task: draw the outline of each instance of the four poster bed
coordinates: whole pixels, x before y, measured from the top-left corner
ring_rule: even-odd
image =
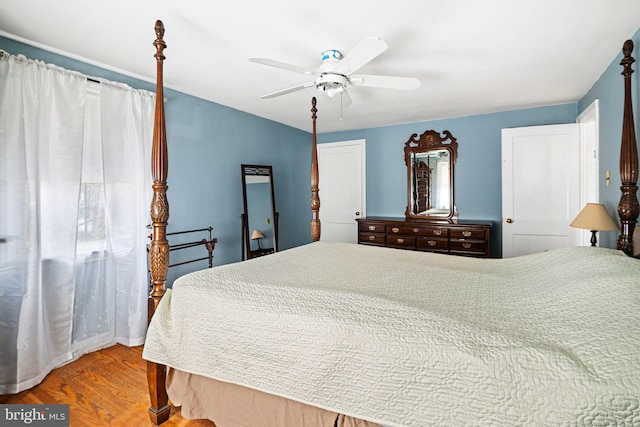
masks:
[[[640,421],[640,262],[633,258],[633,233],[638,215],[637,188],[638,163],[631,103],[632,42],[624,44],[625,107],[620,165],[622,195],[618,211],[622,228],[617,250],[587,247],[562,249],[512,259],[477,259],[350,244],[319,243],[320,232],[314,98],[312,105],[313,127],[311,225],[313,243],[255,259],[191,273],[178,279],[171,290],[164,291],[169,254],[166,233],[169,210],[166,197],[167,155],[163,103],[162,70],[164,42],[162,21],[156,22],[157,95],[152,164],[154,197],[151,208],[153,239],[149,250],[152,288],[149,300],[150,325],[144,352],[148,370],[152,422],[159,424],[170,416],[169,398],[189,418],[209,418],[219,427],[257,426],[303,426],[546,425],[637,425]]]

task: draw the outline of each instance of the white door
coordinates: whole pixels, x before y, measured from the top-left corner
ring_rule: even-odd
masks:
[[[357,227],[356,218],[365,215],[365,140],[347,141],[321,144],[317,146],[319,174],[320,216],[321,226],[321,241],[357,242]]]
[[[502,129],[502,213],[503,257],[511,257],[534,253],[556,248],[574,246],[579,243],[579,230],[568,226],[580,210],[580,175],[579,124],[555,125],[507,129]]]

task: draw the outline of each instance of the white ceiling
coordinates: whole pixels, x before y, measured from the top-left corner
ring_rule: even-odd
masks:
[[[575,102],[586,93],[620,51],[624,41],[632,36],[640,26],[640,0],[625,0],[335,0],[313,1],[289,0],[232,0],[224,1],[112,0],[100,3],[83,0],[1,0],[0,5],[0,34],[148,81],[155,82],[154,22],[160,18],[164,23],[166,44],[164,74],[164,86],[310,132],[311,128],[310,97],[318,98],[318,132],[349,130]],[[268,57],[313,70],[319,66],[321,51],[334,48],[346,54],[360,41],[369,36],[381,37],[390,47],[357,73],[415,77],[421,80],[420,88],[410,91],[355,87],[348,90],[354,103],[340,112],[339,97],[330,98],[312,88],[271,99],[259,99],[262,95],[311,80],[308,76],[249,62],[248,57]]]

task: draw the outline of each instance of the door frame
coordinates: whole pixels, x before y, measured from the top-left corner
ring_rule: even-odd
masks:
[[[599,100],[596,99],[578,115],[575,122],[579,124],[580,136],[580,206],[583,207],[588,203],[599,203]],[[586,246],[590,245],[591,231],[585,230],[580,232],[579,240],[581,245]]]

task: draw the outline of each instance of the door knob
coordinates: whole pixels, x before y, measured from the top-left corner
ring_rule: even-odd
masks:
[[[515,221],[511,218],[507,218],[506,221],[508,223],[512,223]]]
[[[356,216],[360,216],[360,212],[358,210],[355,214]]]

